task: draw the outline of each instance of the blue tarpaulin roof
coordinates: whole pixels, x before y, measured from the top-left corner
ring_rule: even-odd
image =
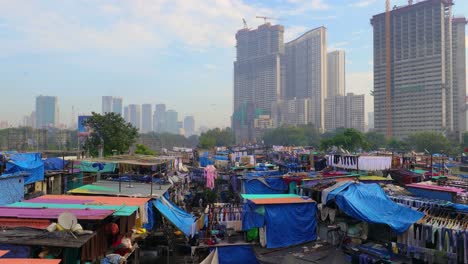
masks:
[[[241,245],[235,246],[223,246],[217,247],[218,251],[218,258],[219,264],[236,264],[240,263],[249,264],[254,264],[258,263],[258,261],[253,250],[251,245]]]
[[[191,234],[191,225],[195,222],[196,218],[192,215],[180,208],[165,197],[166,196],[162,196],[158,199],[153,201],[153,203],[158,210],[162,214],[173,224],[189,238]]]
[[[24,178],[24,184],[28,184],[33,183],[37,181],[42,181],[44,178],[44,163],[42,159],[40,153],[18,153],[10,156],[8,161],[7,161],[5,173],[17,173],[24,172],[30,174]]]
[[[44,160],[44,169],[48,171],[51,170],[63,170],[66,165],[67,167],[68,161],[65,160],[65,162],[62,158],[58,158],[54,157],[52,158],[48,158]]]
[[[277,248],[290,246],[312,241],[316,239],[316,203],[277,204],[260,205],[256,205],[249,201],[243,205],[242,214],[242,226],[243,230],[247,230],[253,228],[266,226],[266,230],[267,248]]]
[[[350,183],[332,191],[327,197],[327,202],[333,199],[340,209],[348,215],[355,218],[366,222],[375,223],[388,224],[396,233],[403,233],[413,224],[423,217],[424,214],[406,207],[399,205],[388,198],[380,186],[374,183],[372,184]]]
[[[243,183],[245,194],[281,194],[286,192],[288,188],[284,182],[282,178],[268,178],[259,177],[255,178],[243,179]]]

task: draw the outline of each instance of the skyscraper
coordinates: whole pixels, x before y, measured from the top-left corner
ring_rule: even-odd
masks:
[[[102,114],[103,114],[107,113],[112,112],[113,98],[112,96],[102,96]]]
[[[142,123],[141,125],[142,129],[142,133],[147,133],[152,131],[152,105],[150,104],[143,104],[142,107]]]
[[[126,105],[124,108],[124,118],[126,122],[130,122],[129,109],[128,105],[127,107]]]
[[[344,96],[345,94],[345,50],[338,50],[327,53],[327,93],[326,97],[329,98],[339,95]]]
[[[309,123],[313,124],[317,128],[324,129],[324,101],[327,90],[327,59],[326,30],[325,26],[310,30],[299,37],[285,44],[285,84],[283,88],[283,93],[287,99],[291,99],[296,98],[298,99],[311,98]]]
[[[427,0],[406,6],[396,7],[390,11],[389,38],[390,47],[387,51],[385,12],[372,17],[371,22],[374,34],[374,99],[375,127],[376,131],[402,138],[419,131],[434,131],[446,133],[460,131],[460,121],[459,114],[460,110],[459,95],[466,93],[464,84],[457,83],[457,72],[454,68],[463,68],[465,64],[465,56],[459,56],[461,43],[458,35],[454,40],[454,35],[458,33],[464,35],[465,23],[452,22],[452,0]],[[387,66],[387,55],[389,55],[390,62]],[[387,91],[387,83],[391,84]],[[390,126],[387,128],[387,120]]]
[[[128,105],[128,110],[129,122],[135,127],[141,131],[141,106],[138,104],[132,104]]]
[[[237,57],[234,63],[234,103],[233,126],[236,136],[237,142],[246,141],[250,141],[254,138],[253,129],[253,123],[255,118],[261,114],[266,115],[270,115],[271,107],[273,102],[280,98],[281,88],[281,56],[284,52],[284,41],[283,39],[284,27],[280,25],[273,25],[266,23],[253,30],[245,28],[236,32],[236,39],[237,43],[236,48]]]
[[[370,131],[374,130],[374,112],[369,112],[368,115],[368,128]]]
[[[465,17],[457,17],[452,19],[452,36],[453,66],[453,85],[454,89],[453,98],[454,129],[456,134],[461,135],[466,129],[467,124],[466,119],[467,118],[466,113],[465,101],[466,91],[466,55],[465,28],[467,21]]]
[[[112,100],[112,112],[122,115],[123,102],[122,98],[118,97],[113,97]]]
[[[189,137],[195,134],[195,120],[193,116],[186,116],[184,119],[183,126],[184,124],[185,136],[188,137]]]
[[[349,93],[345,96],[338,95],[325,99],[325,129],[329,131],[334,130],[338,128],[353,128],[358,130],[364,133],[365,127],[365,95],[354,95],[353,93]]]
[[[300,125],[305,125],[309,123],[310,100],[308,97],[303,99],[279,100],[273,104],[272,111],[272,116],[274,127],[285,125],[291,125],[295,126]]]
[[[166,128],[166,132],[173,134],[179,134],[178,114],[176,111],[172,110],[167,110],[165,113],[165,118],[166,124],[165,122]]]
[[[166,131],[166,125],[165,127],[166,121],[166,108],[165,104],[157,104],[156,106],[155,104],[155,109],[153,119],[153,130],[158,133],[161,133]]]
[[[36,99],[36,128],[57,127],[59,123],[59,113],[57,101],[57,97],[53,96],[37,96]]]

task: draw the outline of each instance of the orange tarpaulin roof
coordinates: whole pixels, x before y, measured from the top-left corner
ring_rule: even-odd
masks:
[[[301,203],[311,203],[315,201],[311,199],[305,199],[296,197],[292,197],[290,198],[268,198],[252,199],[248,199],[250,200],[255,204],[282,204]]]
[[[60,264],[61,260],[62,259],[8,259],[0,258],[0,264]]]
[[[105,205],[120,205],[135,206],[139,206],[143,205],[151,199],[149,198],[139,198],[125,197],[103,196],[95,196],[89,195],[91,196],[75,195],[44,195],[39,198],[51,199],[74,200],[93,200],[92,204],[93,203],[97,203]]]
[[[10,251],[8,250],[0,250],[0,257],[1,257],[8,253]]]

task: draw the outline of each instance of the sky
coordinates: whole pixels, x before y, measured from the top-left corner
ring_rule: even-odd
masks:
[[[58,96],[61,123],[69,124],[72,119],[72,106],[77,113],[101,112],[101,95],[122,96],[125,104],[165,103],[168,109],[179,111],[179,119],[186,115],[195,115],[196,126],[219,127],[229,126],[233,100],[233,62],[235,58],[235,32],[243,27],[242,18],[246,19],[248,26],[253,29],[264,22],[255,16],[273,17],[271,23],[285,25],[285,40],[289,41],[310,29],[320,26],[327,27],[327,50],[343,49],[346,53],[346,91],[366,95],[366,111],[372,111],[372,36],[371,17],[385,10],[385,0],[232,0],[74,0],[0,0],[0,99],[0,120],[6,120],[15,125],[34,109],[36,95]],[[455,0],[454,14],[468,16],[468,0]],[[407,0],[392,0],[391,5],[405,5]]]

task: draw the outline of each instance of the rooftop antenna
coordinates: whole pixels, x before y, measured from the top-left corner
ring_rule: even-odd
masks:
[[[248,29],[247,23],[245,19],[246,18],[242,18],[243,23],[244,27],[244,29]]]

